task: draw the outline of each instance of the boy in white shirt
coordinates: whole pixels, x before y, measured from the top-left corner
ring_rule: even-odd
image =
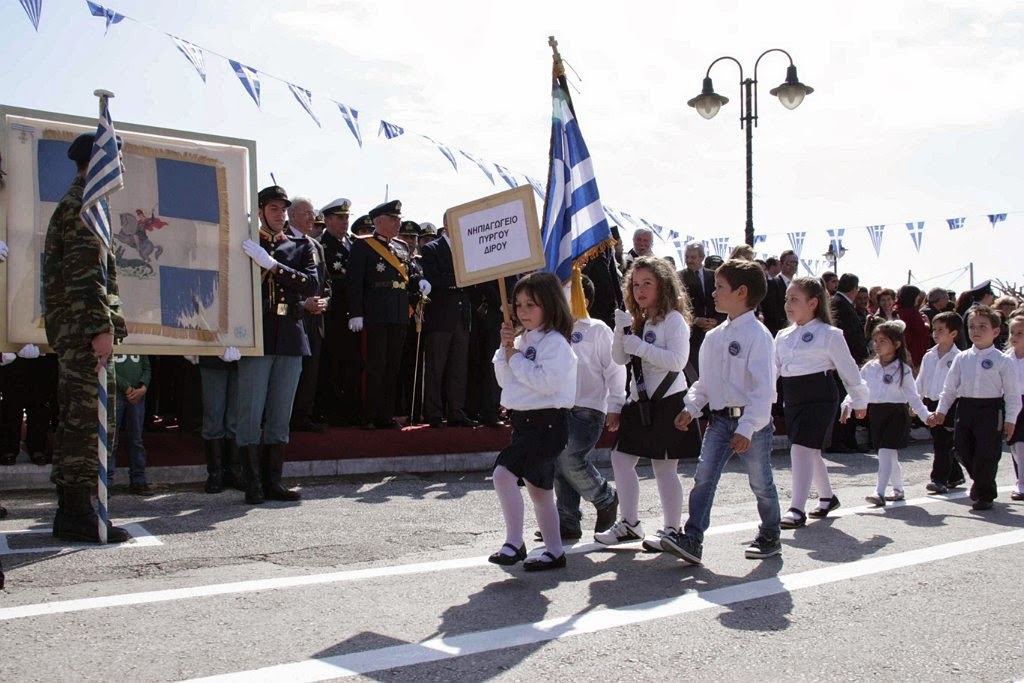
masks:
[[[924,354],[916,383],[922,399],[930,411],[936,410],[945,380],[955,358],[960,351],[956,344],[957,340],[963,333],[963,320],[956,312],[948,311],[936,315],[932,321],[932,337],[936,344]],[[944,493],[965,483],[963,470],[953,454],[953,428],[951,419],[950,424],[930,427],[933,440],[934,457],[930,480],[926,487],[929,492]],[[955,400],[949,411],[955,412],[956,404]]]

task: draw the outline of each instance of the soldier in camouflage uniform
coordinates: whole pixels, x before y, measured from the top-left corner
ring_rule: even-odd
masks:
[[[60,420],[56,435],[51,478],[57,486],[58,508],[53,525],[53,535],[64,540],[99,542],[97,517],[92,500],[98,476],[97,432],[98,372],[105,365],[108,391],[107,412],[107,434],[111,436],[115,427],[116,386],[114,364],[108,362],[115,342],[119,342],[128,334],[121,314],[114,257],[102,244],[81,218],[86,173],[93,146],[94,135],[84,134],[75,139],[68,150],[68,157],[78,165],[76,177],[54,212],[47,230],[43,269],[45,309],[44,320],[48,342],[58,355],[59,367],[58,393]],[[124,529],[110,526],[107,541],[113,543],[126,541],[130,536]]]

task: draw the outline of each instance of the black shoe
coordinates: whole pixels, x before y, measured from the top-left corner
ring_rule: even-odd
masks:
[[[976,511],[982,511],[989,510],[993,508],[993,501],[979,500],[972,505],[972,509]]]
[[[948,492],[948,487],[944,484],[940,482],[933,481],[926,484],[926,490],[931,493],[939,494],[943,494]]]
[[[947,488],[951,489],[958,488],[962,486],[967,482],[963,477],[954,480],[947,483]]]
[[[886,507],[886,502],[884,496],[880,496],[876,494],[872,494],[865,497],[865,501],[871,504],[875,507]]]
[[[480,422],[486,427],[499,428],[507,426],[507,422],[505,420],[498,418],[492,419],[485,419]]]
[[[261,457],[262,488],[265,499],[291,502],[299,500],[301,496],[299,492],[285,487],[281,484],[285,454],[285,444],[271,444],[263,447]]]
[[[826,449],[826,453],[841,454],[855,454],[865,452],[854,446],[836,444],[838,445],[833,445]]]
[[[449,419],[447,423],[448,427],[455,427],[474,428],[480,426],[480,423],[474,420],[467,418],[462,418],[453,420]]]
[[[515,555],[509,555],[499,551],[490,555],[487,560],[494,564],[505,566],[512,566],[523,560],[527,557],[527,552],[524,545],[517,549],[516,547],[506,542],[501,548],[508,548],[514,551]]]
[[[613,500],[607,505],[601,508],[596,508],[597,516],[594,529],[595,533],[603,532],[610,528],[618,518],[618,502],[617,492],[613,492]]]
[[[779,538],[769,538],[764,533],[760,533],[748,546],[745,551],[745,557],[748,559],[762,559],[781,554],[782,546]]]
[[[155,495],[155,492],[148,483],[131,483],[129,489],[131,494],[144,497]]]
[[[393,419],[389,420],[375,420],[373,423],[373,428],[378,429],[382,429],[386,430],[391,429],[396,429],[400,430],[401,426],[398,422]]]
[[[0,519],[4,519],[8,516],[8,512],[7,508],[3,507],[4,506],[0,505]]]
[[[444,427],[443,420],[434,418],[429,420],[429,427],[433,429],[440,429]]]
[[[42,451],[35,451],[30,456],[30,461],[35,465],[40,466],[44,466],[52,462],[51,457]]]
[[[784,529],[794,529],[803,527],[806,523],[806,514],[802,510],[791,507],[787,512],[787,514],[794,513],[795,518],[784,516],[781,518],[780,527]]]
[[[828,507],[824,509],[820,508],[813,510],[808,513],[808,517],[818,519],[827,517],[830,512],[840,507],[840,502],[837,496],[835,494],[830,498],[820,498],[819,501],[828,503]]]
[[[550,552],[544,551],[540,556],[547,559],[533,558],[525,561],[523,566],[524,570],[529,572],[536,571],[544,571],[563,568],[566,568],[566,556],[564,552],[557,558]]]
[[[582,532],[579,526],[570,529],[560,525],[559,531],[561,540],[566,541],[574,541],[582,538]],[[540,530],[536,530],[534,537],[538,541],[543,541],[543,536]]]
[[[692,565],[700,565],[702,557],[702,543],[694,538],[683,533],[675,533],[662,538],[661,543],[663,550],[679,558]]]
[[[18,455],[17,453],[5,453],[0,456],[0,465],[11,466],[15,464],[17,459]]]

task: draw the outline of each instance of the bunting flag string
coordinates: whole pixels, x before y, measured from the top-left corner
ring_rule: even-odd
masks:
[[[126,17],[89,0],[87,0],[88,7],[92,15],[98,17],[104,17],[106,23],[104,36],[107,34],[111,25],[119,23]]]
[[[20,3],[24,9],[28,17],[32,23],[37,33],[38,31],[38,27],[41,16],[41,10],[42,0],[20,0]]]
[[[544,195],[543,186],[535,179],[529,176],[524,176],[529,183],[534,189],[535,191],[542,200],[544,199]]]
[[[504,167],[498,164],[494,164],[496,170],[499,176],[513,189],[518,186],[510,171]]]
[[[170,36],[179,50],[193,66],[196,70],[204,83],[206,82],[206,70],[203,53],[202,49],[191,43],[175,36]]]
[[[361,149],[363,145],[363,141],[358,122],[358,111],[342,103],[335,101],[336,104],[345,121]]]
[[[404,134],[405,131],[403,127],[381,120],[378,132],[378,138],[382,133],[387,140],[396,138]]]
[[[923,231],[925,223],[923,220],[918,222],[907,222],[906,226],[909,232],[911,238],[918,253],[920,253],[920,250],[923,237]]]
[[[838,228],[834,229],[827,229],[830,240],[830,246],[834,254],[839,254],[844,248],[842,242],[843,237],[845,232],[845,228]]]
[[[758,234],[754,236],[754,247],[767,241],[767,234]]]
[[[789,232],[788,236],[792,250],[794,251],[799,258],[801,255],[804,242],[806,236],[806,232]]]
[[[966,218],[964,217],[957,218],[948,218],[947,223],[950,231],[961,229],[964,225]]]
[[[458,170],[457,161],[454,155],[448,147],[425,135],[423,137],[437,147],[443,156],[452,164],[453,168],[457,173]]]
[[[998,214],[988,214],[988,218],[990,222],[992,227],[995,228],[997,222],[1006,221],[1007,213],[1000,213]]]
[[[885,225],[876,225],[872,226],[865,226],[869,234],[873,248],[876,252],[876,256],[880,256],[880,252],[882,244]]]
[[[493,175],[490,171],[482,162],[463,150],[459,150],[460,153],[479,167],[482,172],[483,172],[493,185],[495,182]]]
[[[320,122],[312,110],[312,96],[311,91],[302,88],[291,83],[287,83],[289,89],[298,102],[314,121],[318,127],[322,127]]]
[[[237,61],[233,60],[228,61],[245,90],[253,100],[258,108],[261,108],[260,95],[260,81],[258,73],[256,70]]]
[[[717,237],[710,240],[715,253],[717,255],[724,258],[728,255],[730,238],[726,237]]]

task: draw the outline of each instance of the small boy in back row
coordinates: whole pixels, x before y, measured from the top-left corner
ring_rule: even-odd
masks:
[[[710,525],[710,514],[719,480],[727,462],[735,452],[746,467],[750,487],[756,497],[760,523],[758,534],[744,552],[747,559],[764,559],[781,553],[780,532],[781,512],[770,459],[773,430],[771,407],[776,398],[776,373],[774,359],[774,341],[770,332],[755,316],[755,310],[766,294],[766,280],[759,265],[751,261],[731,259],[717,269],[713,294],[716,310],[727,315],[728,319],[708,333],[699,351],[700,379],[689,388],[684,407],[675,420],[677,429],[686,430],[707,404],[711,410],[711,420],[704,437],[689,501],[688,516],[682,531],[666,535],[661,541],[662,549],[693,565],[701,564],[704,534]]]

